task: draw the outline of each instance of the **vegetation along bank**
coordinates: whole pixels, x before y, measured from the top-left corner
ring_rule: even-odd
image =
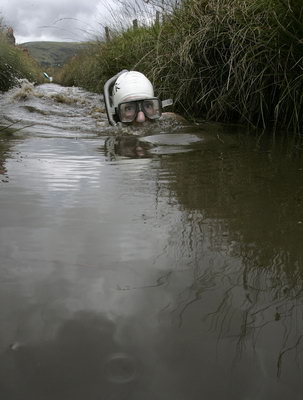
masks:
[[[12,28],[6,28],[0,21],[0,91],[5,91],[16,85],[19,79],[27,79],[33,82],[42,82],[42,73],[39,64],[34,59],[30,57],[26,49],[22,49],[15,45],[15,40]]]
[[[238,122],[263,128],[271,128],[298,133],[302,132],[303,113],[303,0],[185,0],[171,8],[164,8],[156,2],[154,11],[161,10],[161,22],[147,23],[118,30],[112,28],[110,40],[96,41],[84,51],[69,62],[61,72],[60,80],[62,84],[81,86],[89,90],[102,92],[103,84],[107,79],[122,69],[138,69],[154,82],[158,94],[164,98],[173,97],[175,101],[175,111],[194,119],[201,119]]]

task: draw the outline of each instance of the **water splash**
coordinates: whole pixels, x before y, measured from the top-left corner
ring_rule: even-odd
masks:
[[[23,100],[25,100],[32,96],[33,96],[34,90],[34,84],[30,82],[26,79],[19,79],[17,82],[17,86],[15,86],[10,92],[12,100],[13,99],[18,101]]]

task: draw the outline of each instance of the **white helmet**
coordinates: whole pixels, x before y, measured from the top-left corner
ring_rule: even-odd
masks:
[[[151,82],[147,79],[145,75],[139,72],[135,71],[128,71],[121,74],[117,79],[114,85],[112,93],[112,100],[114,108],[118,107],[118,105],[126,100],[138,100],[150,98],[154,97],[154,91]]]

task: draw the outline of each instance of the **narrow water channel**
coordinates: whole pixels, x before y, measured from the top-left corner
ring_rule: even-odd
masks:
[[[54,84],[37,86],[24,85],[0,96],[0,126],[12,127],[0,131],[0,394],[2,400],[245,400],[301,400],[303,387],[302,378],[303,325],[302,320],[303,280],[303,162],[301,150],[277,139],[251,138],[241,127],[206,124],[178,126],[161,123],[142,133],[115,130],[107,125],[101,97],[78,88],[64,88]]]

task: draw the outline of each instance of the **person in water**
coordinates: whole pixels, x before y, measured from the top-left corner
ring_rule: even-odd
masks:
[[[135,125],[142,126],[158,120],[163,115],[161,110],[165,107],[173,104],[171,99],[162,101],[157,97],[154,96],[154,89],[152,84],[145,75],[140,72],[123,70],[119,73],[107,81],[104,86],[104,97],[107,115],[110,125],[116,125],[120,123],[127,125]],[[177,114],[172,113],[168,113],[172,116]]]
[[[148,126],[160,119],[166,119],[184,123],[186,120],[174,113],[162,113],[163,108],[173,103],[171,99],[162,101],[154,95],[154,89],[152,84],[145,75],[137,71],[130,71],[124,70],[119,73],[107,81],[104,86],[104,96],[105,106],[109,123],[114,126],[129,126],[139,128]],[[137,158],[148,157],[149,149],[152,145],[142,142],[138,137],[124,136],[111,136],[105,140],[105,147],[107,154],[110,159],[114,159],[121,156],[124,157]]]

